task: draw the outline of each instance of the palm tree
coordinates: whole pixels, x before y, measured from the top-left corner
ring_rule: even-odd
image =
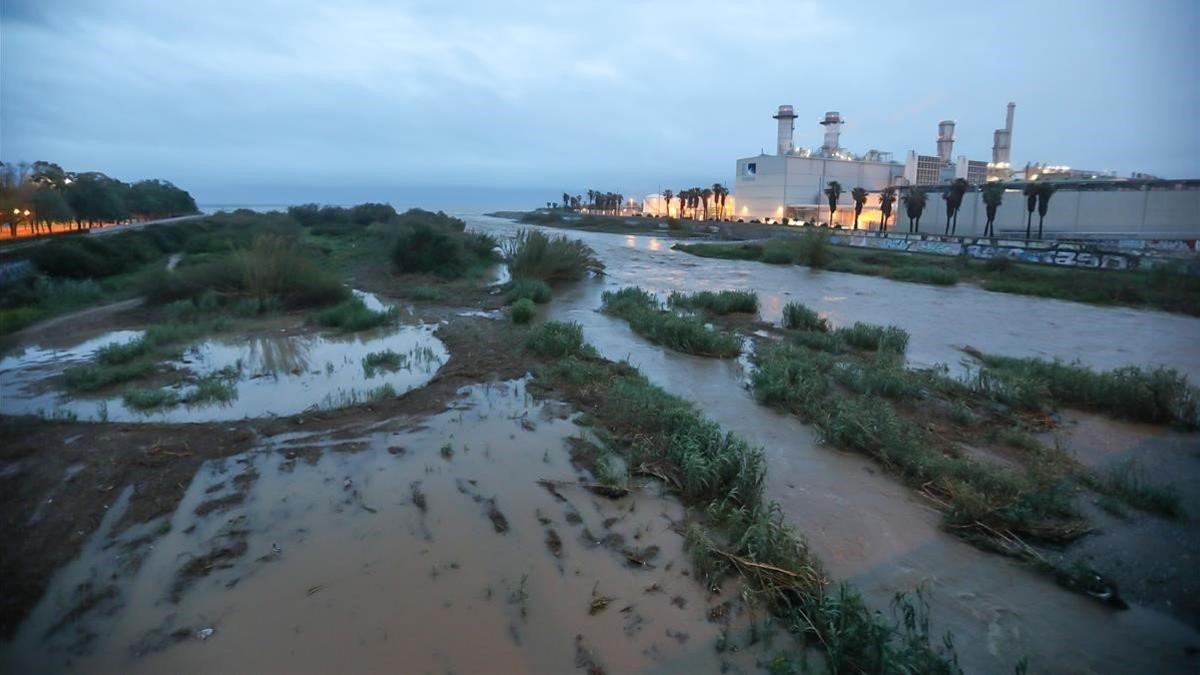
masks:
[[[987,219],[985,225],[984,237],[994,236],[994,222],[998,208],[1002,202],[1003,195],[1005,191],[1004,185],[998,182],[987,183],[983,190],[982,199],[986,208],[986,213]]]
[[[966,193],[971,189],[969,184],[964,178],[956,178],[952,183],[948,192],[948,225],[951,234],[955,234],[957,226],[957,217],[960,210]],[[953,225],[951,228],[950,221],[951,217],[953,220]]]
[[[863,209],[868,198],[869,194],[866,190],[860,187],[856,187],[851,190],[851,196],[854,203],[854,222],[853,229],[857,231],[858,225],[859,217]]]
[[[705,188],[700,191],[700,195],[704,216],[704,220],[708,220],[708,211],[709,201],[713,194],[713,189]]]
[[[1037,192],[1038,199],[1039,228],[1038,233],[1039,240],[1043,235],[1043,224],[1044,218],[1047,212],[1050,199],[1056,190],[1055,186],[1049,183],[1041,183]]]
[[[893,206],[896,199],[896,191],[895,187],[888,186],[882,190],[880,196],[880,206],[883,218],[881,225],[881,231],[886,230],[887,222],[891,215]]]
[[[569,194],[565,192],[562,195],[562,203],[564,208],[568,208],[571,200]]]
[[[719,220],[724,217],[724,205],[725,197],[728,193],[728,190],[721,184],[718,182],[712,185],[712,192],[714,199],[714,205],[717,210],[717,219]]]
[[[674,196],[673,190],[668,189],[663,191],[662,196],[665,203],[666,216],[669,218],[670,216],[670,207],[671,201]]]
[[[1028,210],[1027,221],[1026,239],[1031,238],[1031,222],[1032,216],[1037,206],[1039,190],[1039,186],[1031,182],[1026,184],[1023,190],[1023,194],[1026,198],[1027,212]]]
[[[910,220],[910,232],[915,233],[919,232],[919,222],[927,202],[927,196],[925,192],[917,188],[912,188],[902,197],[906,207],[906,212]]]
[[[837,203],[843,191],[842,187],[838,181],[832,181],[828,183],[828,188],[824,191],[827,197],[830,208],[830,213],[829,226],[833,226],[834,217],[837,209]]]

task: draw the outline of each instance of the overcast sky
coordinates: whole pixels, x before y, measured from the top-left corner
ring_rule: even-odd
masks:
[[[1017,102],[1011,160],[1200,178],[1200,3],[1195,0],[982,2],[826,2],[729,0],[672,2],[316,1],[0,0],[0,160],[47,159],[74,170],[100,170],[125,180],[163,176],[190,190],[203,203],[389,200],[399,204],[518,206],[593,187],[632,195],[717,181],[732,185],[735,158],[773,150],[776,105],[795,105],[797,145],[819,146],[823,111],[838,109],[846,120],[842,144],[857,153],[878,147],[902,160],[909,149],[933,155],[938,120],[958,120],[955,154],[990,160],[991,131],[1003,125],[1005,103]]]

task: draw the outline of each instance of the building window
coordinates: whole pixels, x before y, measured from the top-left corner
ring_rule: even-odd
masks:
[[[757,166],[756,162],[749,162],[745,164],[744,173],[745,176],[752,177],[756,175]]]

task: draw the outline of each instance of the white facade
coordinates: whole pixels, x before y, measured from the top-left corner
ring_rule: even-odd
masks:
[[[839,182],[843,189],[834,223],[849,223],[853,221],[851,189],[861,187],[873,193],[868,201],[860,226],[870,218],[878,222],[878,214],[866,213],[878,207],[878,192],[896,181],[903,174],[903,166],[897,163],[833,158],[767,155],[737,159],[734,189],[737,201],[731,216],[736,219],[780,220],[785,217],[795,220],[829,221],[829,208],[824,191],[832,180]]]
[[[1052,195],[1044,224],[1045,237],[1060,235],[1144,238],[1200,238],[1200,181],[1160,181],[1151,185],[1115,184],[1108,189],[1073,189],[1064,186]],[[1024,236],[1027,216],[1026,201],[1019,189],[1013,188],[1006,191],[996,216],[995,231],[998,236],[1011,235]],[[966,194],[958,216],[956,234],[967,236],[982,236],[986,220],[986,210],[978,190]],[[927,204],[921,219],[921,232],[940,234],[945,232],[946,214],[940,192],[930,191]],[[908,219],[903,210],[903,204],[898,201],[897,212],[888,229],[903,232],[908,230]],[[1036,237],[1039,217],[1035,211],[1032,218],[1032,231]]]

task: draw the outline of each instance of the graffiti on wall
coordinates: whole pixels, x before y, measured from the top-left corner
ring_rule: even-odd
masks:
[[[1126,254],[1101,252],[1091,247],[1078,244],[1030,243],[1000,240],[993,244],[965,243],[971,240],[949,241],[900,237],[856,236],[834,235],[829,238],[832,244],[949,256],[967,255],[978,260],[1002,257],[1021,262],[1071,267],[1098,268],[1123,270],[1138,267],[1138,257]]]

